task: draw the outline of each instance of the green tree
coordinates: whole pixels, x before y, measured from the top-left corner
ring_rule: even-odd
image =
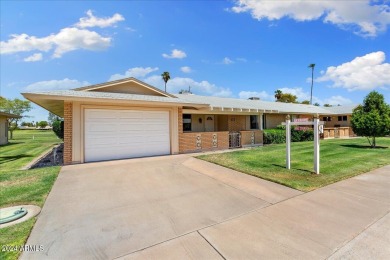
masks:
[[[48,126],[48,122],[46,121],[40,121],[38,124],[39,127],[42,128],[46,128],[44,127]]]
[[[390,106],[384,102],[384,96],[375,91],[371,91],[365,98],[362,105],[360,105],[353,110],[351,121],[351,125],[353,130],[357,135],[362,136],[366,136],[371,147],[374,148],[376,147],[376,137],[383,136],[390,133]]]
[[[13,132],[18,126],[18,122],[22,117],[28,117],[24,115],[24,114],[32,109],[30,101],[21,100],[16,98],[12,100],[13,99],[8,99],[1,97],[0,100],[0,110],[4,112],[14,114],[20,116],[21,118],[10,118],[8,121],[8,125],[10,133],[10,139],[13,139]]]
[[[164,72],[161,74],[163,81],[164,79],[165,87],[165,93],[166,91],[166,85],[169,80],[170,80],[170,76],[169,72]]]
[[[50,112],[49,111],[48,119],[49,125],[51,125],[56,121],[60,120],[61,118],[58,116]]]
[[[313,106],[319,106],[321,105],[317,102],[313,104],[315,105]]]
[[[325,104],[322,106],[327,107],[331,107],[333,106],[329,104]]]
[[[305,104],[309,105],[310,103],[310,101],[309,100],[305,100],[301,102],[301,104]]]
[[[284,93],[280,90],[279,89],[274,92],[274,96],[276,100],[276,102],[293,103],[297,103],[297,96],[294,95],[289,93]]]
[[[279,100],[281,97],[283,93],[282,91],[278,89],[278,90],[275,91],[274,94],[275,92],[274,98],[275,96],[276,101],[280,101]]]
[[[294,95],[289,93],[282,93],[280,97],[277,101],[277,102],[292,103],[297,103],[297,96]]]

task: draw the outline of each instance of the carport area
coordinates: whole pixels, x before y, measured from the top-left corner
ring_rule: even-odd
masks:
[[[390,202],[388,169],[372,177],[361,176],[305,194],[295,190],[192,158],[187,155],[159,157],[73,165],[63,167],[28,240],[27,245],[43,245],[44,252],[23,252],[21,259],[109,259],[121,258],[130,259],[224,259],[296,258],[324,259],[337,251],[340,257],[351,251],[344,246],[350,246],[354,251],[367,246],[357,239],[361,233],[371,231],[372,244],[380,247],[390,242],[389,221]],[[389,249],[376,249],[376,253],[390,254]],[[385,230],[384,235],[375,236],[381,230]],[[366,193],[361,193],[359,189],[364,189]]]

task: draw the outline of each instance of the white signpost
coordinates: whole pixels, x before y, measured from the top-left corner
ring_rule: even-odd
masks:
[[[323,121],[319,121],[318,116],[312,121],[308,121],[308,119],[297,119],[293,122],[290,121],[290,117],[288,115],[286,118],[286,122],[281,124],[286,126],[286,167],[287,169],[291,169],[291,126],[294,125],[300,125],[298,126],[307,125],[313,125],[314,127],[314,172],[317,174],[321,173],[320,172],[320,154],[319,133],[323,133],[323,127],[324,123]]]

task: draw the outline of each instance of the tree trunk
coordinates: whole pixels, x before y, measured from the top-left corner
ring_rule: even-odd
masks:
[[[376,148],[376,140],[374,135],[373,140],[373,148]]]
[[[13,137],[13,130],[11,129],[9,129],[10,134],[10,138],[12,141]]]

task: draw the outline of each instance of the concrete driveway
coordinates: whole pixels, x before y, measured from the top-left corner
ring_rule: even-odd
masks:
[[[43,245],[44,252],[24,252],[21,259],[116,259],[224,259],[293,258],[308,258],[315,259],[369,256],[378,258],[390,256],[390,166],[305,194],[298,191],[199,160],[186,155],[169,156],[87,164],[63,167],[28,240],[27,245]]]

